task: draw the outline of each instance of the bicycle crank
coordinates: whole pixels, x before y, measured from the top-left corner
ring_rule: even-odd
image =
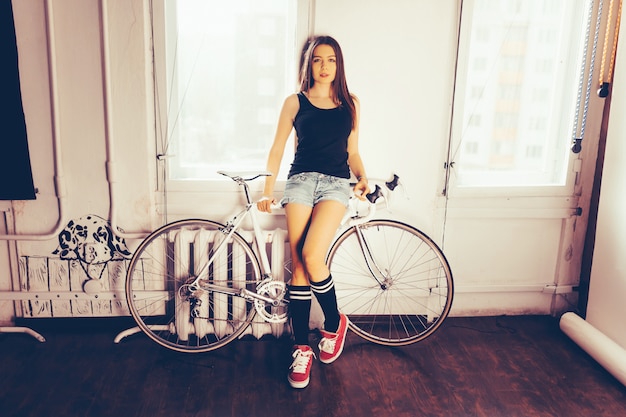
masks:
[[[286,290],[286,285],[284,282],[269,280],[267,280],[258,285],[256,293],[267,298],[274,300],[272,304],[260,299],[255,299],[254,304],[258,314],[266,321],[270,323],[283,323],[287,321],[288,317],[287,301],[285,300]]]

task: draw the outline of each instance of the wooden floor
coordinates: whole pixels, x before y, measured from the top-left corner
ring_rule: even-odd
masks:
[[[310,386],[303,390],[290,389],[286,381],[286,370],[290,362],[288,340],[241,340],[212,353],[191,355],[167,351],[138,333],[114,345],[113,338],[127,323],[106,321],[28,322],[48,339],[44,344],[24,334],[0,334],[0,415],[6,417],[65,417],[114,416],[119,417],[252,416],[448,416],[529,417],[626,416],[626,388],[622,385],[560,331],[555,317],[517,317],[449,318],[442,329],[429,340],[408,347],[389,348],[367,343],[350,332],[343,355],[332,366],[314,362]],[[312,334],[311,341],[316,344],[318,335]]]

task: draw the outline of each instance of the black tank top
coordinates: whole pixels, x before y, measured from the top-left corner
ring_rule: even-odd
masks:
[[[352,121],[350,111],[342,106],[331,109],[323,109],[313,106],[306,96],[301,92],[298,96],[300,106],[294,122],[298,143],[289,176],[304,172],[317,172],[343,178],[350,178],[350,173],[348,163],[347,141],[352,129]]]

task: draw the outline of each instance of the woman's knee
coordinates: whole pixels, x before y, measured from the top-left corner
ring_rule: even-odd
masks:
[[[325,268],[325,258],[324,253],[317,250],[313,250],[304,248],[302,252],[302,262],[305,269],[309,274],[309,275],[314,274],[321,269]]]

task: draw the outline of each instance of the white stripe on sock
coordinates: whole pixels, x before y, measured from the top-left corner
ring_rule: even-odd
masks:
[[[311,290],[316,293],[320,294],[325,293],[331,290],[334,286],[334,281],[331,279],[327,284],[320,286],[319,285],[315,283],[311,283]]]
[[[298,300],[307,301],[312,299],[312,295],[310,290],[290,290],[289,293],[289,298],[293,300]]]

